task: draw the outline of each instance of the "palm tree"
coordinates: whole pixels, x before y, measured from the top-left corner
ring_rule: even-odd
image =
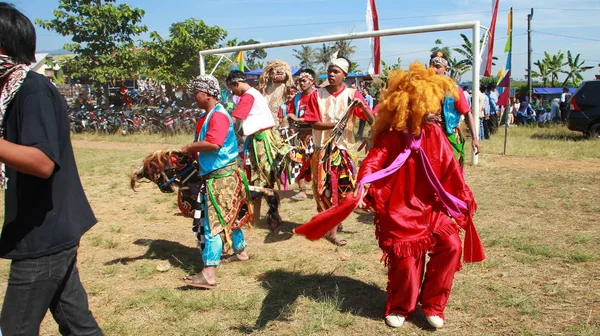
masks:
[[[550,77],[551,85],[552,87],[556,87],[558,84],[558,76],[562,73],[567,73],[561,68],[567,64],[564,60],[564,54],[561,50],[555,55],[551,55],[546,52],[544,52],[545,57],[542,62],[545,63],[548,73]]]
[[[302,68],[312,68],[315,56],[315,51],[311,46],[305,45],[301,45],[300,49],[293,49],[294,55],[294,57],[301,61],[300,62],[299,66]]]
[[[360,72],[359,65],[357,62],[350,62],[349,73],[358,72]]]
[[[344,57],[349,58],[355,52],[356,48],[356,46],[351,46],[352,40],[339,40],[341,41],[336,41],[333,46],[333,48],[334,52],[338,52],[338,56],[340,57]]]
[[[472,67],[473,61],[472,54],[473,50],[472,43],[466,35],[461,33],[460,35],[463,40],[463,44],[458,48],[451,49],[464,57],[464,58],[461,62],[465,62],[461,64],[465,67],[465,73],[469,71]],[[496,57],[492,57],[492,65],[496,65],[495,61],[499,59]],[[483,39],[481,39],[480,43],[483,43]]]
[[[536,71],[532,70],[531,73],[532,79],[535,78],[541,80],[542,84],[543,87],[547,87],[548,80],[549,76],[549,73],[547,67],[545,63],[539,60],[535,62],[534,61],[534,65],[538,67],[538,71]]]
[[[567,64],[569,68],[567,72],[567,77],[562,85],[565,88],[570,78],[572,80],[574,87],[578,87],[580,83],[583,79],[581,73],[593,68],[593,66],[582,66],[586,62],[582,60],[580,64],[579,61],[580,53],[574,58],[569,50],[567,53]]]
[[[458,83],[462,80],[462,76],[470,70],[471,66],[472,65],[468,64],[468,60],[464,59],[459,61],[455,58],[450,58],[449,61],[449,66],[450,70],[449,77],[453,79],[454,81]]]
[[[443,44],[442,40],[440,39],[436,39],[434,43],[435,43],[435,47],[434,47],[430,50],[433,55],[439,51],[441,51],[449,58],[450,58],[451,52],[450,48],[446,46],[442,46]]]
[[[330,61],[333,53],[333,48],[329,45],[323,43],[321,47],[322,48],[317,49],[314,55],[314,62],[320,65],[323,65],[323,68],[321,68],[321,72],[325,72]]]

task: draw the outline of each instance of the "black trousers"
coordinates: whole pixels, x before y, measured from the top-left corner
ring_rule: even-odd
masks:
[[[76,263],[78,245],[72,248],[53,255],[33,259],[19,260],[14,260],[11,265],[7,288],[0,318],[1,333],[5,336],[21,335],[28,336],[39,335],[40,324],[49,308],[59,327],[59,332],[63,335],[103,335],[89,308],[87,295],[80,280]]]

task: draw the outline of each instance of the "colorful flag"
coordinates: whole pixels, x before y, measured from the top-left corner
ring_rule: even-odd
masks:
[[[484,62],[482,62],[482,66],[484,70],[482,75],[486,77],[491,77],[492,64],[493,60],[493,53],[495,29],[496,22],[499,4],[499,0],[494,0],[492,4],[493,8],[492,18],[488,33],[489,35],[487,46],[487,50],[485,56]]]
[[[369,63],[368,70],[370,74],[378,75],[380,72],[380,37],[373,37],[375,38],[370,38],[370,42],[372,54],[372,57]],[[366,20],[367,24],[368,31],[379,31],[378,15],[375,3],[375,0],[367,0]]]
[[[238,64],[238,70],[242,72],[244,72],[244,58],[243,51],[239,51],[238,55],[236,59],[236,60]]]

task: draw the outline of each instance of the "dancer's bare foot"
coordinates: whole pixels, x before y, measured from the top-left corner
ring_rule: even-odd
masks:
[[[245,261],[249,260],[249,255],[245,252],[247,251],[243,251],[237,254],[234,254],[226,259],[222,260],[223,263],[226,263],[240,261]]]

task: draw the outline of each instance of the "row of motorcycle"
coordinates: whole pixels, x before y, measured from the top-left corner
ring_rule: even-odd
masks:
[[[187,134],[195,132],[196,118],[200,113],[200,109],[190,108],[183,108],[174,104],[168,106],[154,107],[150,108],[137,106],[129,107],[125,106],[121,107],[116,107],[113,105],[101,107],[85,105],[78,108],[73,107],[69,108],[69,115],[71,132],[76,134],[83,133],[116,134],[129,135],[138,133],[159,134],[170,136],[185,133]]]

